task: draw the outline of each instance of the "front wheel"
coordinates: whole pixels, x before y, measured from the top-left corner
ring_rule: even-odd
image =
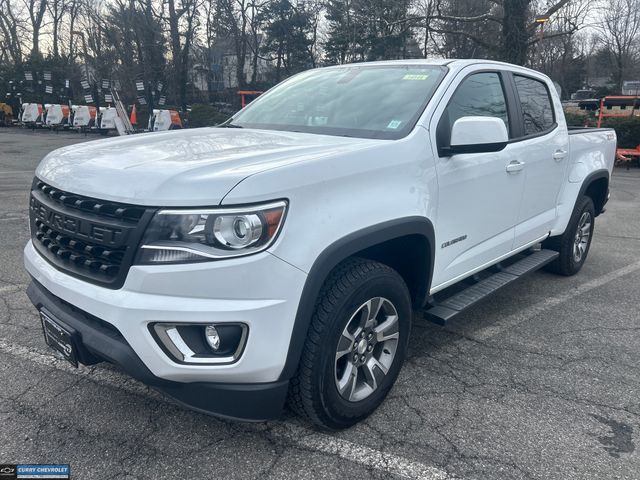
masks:
[[[557,260],[550,264],[549,268],[556,273],[567,276],[575,275],[582,267],[587,257],[590,247],[594,229],[595,221],[595,209],[592,198],[584,196],[578,200],[568,224],[567,228],[564,234],[560,236],[551,238],[545,242],[544,247],[559,251],[559,256]]]
[[[350,259],[335,269],[325,283],[318,298],[298,370],[291,382],[288,402],[294,411],[321,427],[332,429],[346,428],[369,416],[382,402],[395,382],[405,357],[411,321],[411,304],[408,289],[398,273],[384,264],[364,259]]]

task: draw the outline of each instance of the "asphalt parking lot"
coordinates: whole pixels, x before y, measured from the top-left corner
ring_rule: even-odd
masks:
[[[0,129],[0,448],[0,463],[69,463],[76,479],[273,478],[573,479],[640,479],[640,194],[640,170],[615,170],[607,212],[597,219],[595,237],[587,263],[579,275],[567,279],[540,271],[505,289],[459,317],[445,329],[418,319],[414,324],[408,360],[393,391],[380,409],[367,421],[347,431],[334,434],[319,432],[287,413],[283,421],[254,424],[228,422],[188,411],[104,364],[74,369],[58,358],[44,345],[38,317],[24,293],[29,279],[22,266],[22,248],[28,240],[27,194],[37,162],[52,149],[96,138],[73,134]]]

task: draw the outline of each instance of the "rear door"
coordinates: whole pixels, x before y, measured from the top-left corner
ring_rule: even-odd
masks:
[[[525,164],[523,169],[524,185],[522,201],[515,230],[514,250],[535,241],[548,234],[556,218],[556,207],[568,164],[568,134],[565,122],[556,118],[556,113],[561,106],[553,104],[556,97],[551,95],[550,86],[542,79],[513,72],[511,76],[517,100],[518,120],[515,125],[518,137],[514,141],[515,146],[525,152],[523,160]]]
[[[455,120],[467,116],[489,116],[503,119],[509,132],[513,132],[512,123],[516,111],[509,107],[513,102],[513,94],[508,89],[503,72],[476,66],[463,69],[454,80],[436,109],[429,126],[435,150],[438,185],[437,216],[435,227],[436,249],[432,292],[439,290],[476,271],[489,265],[510,252],[513,244],[515,226],[518,216],[523,186],[523,176],[521,171],[508,172],[506,168],[510,163],[524,161],[524,151],[509,144],[500,152],[447,155],[442,153],[442,147],[449,146],[451,128]]]

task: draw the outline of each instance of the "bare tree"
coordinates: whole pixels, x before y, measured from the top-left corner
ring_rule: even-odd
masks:
[[[423,57],[426,58],[429,56],[429,43],[433,38],[433,34],[432,25],[434,21],[434,17],[437,12],[438,0],[417,0],[415,7],[418,15],[423,19],[420,26],[416,28],[419,32],[417,35],[422,39],[422,44],[421,48]]]
[[[251,2],[248,0],[219,0],[219,7],[221,10],[221,21],[233,42],[235,53],[235,72],[237,84],[243,88],[246,84],[246,76],[245,67],[248,50],[248,33],[250,26],[250,10]]]
[[[15,66],[21,66],[23,59],[23,47],[21,42],[21,38],[25,28],[24,21],[16,12],[14,5],[12,5],[11,0],[0,0],[0,32],[2,32],[2,42],[1,40],[2,49],[12,61]]]
[[[250,35],[247,42],[250,50],[251,50],[251,63],[252,67],[251,72],[251,79],[250,84],[255,85],[256,84],[258,72],[258,64],[260,55],[261,39],[261,31],[262,27],[261,14],[267,2],[265,1],[260,2],[255,0],[250,0],[249,7],[250,14],[249,29]]]
[[[199,20],[198,11],[202,3],[201,0],[166,0],[167,8],[166,17],[169,27],[170,48],[174,72],[174,85],[177,86],[177,93],[182,109],[186,111],[187,101],[187,90],[189,61],[195,34],[199,24]]]
[[[75,61],[74,37],[74,33],[76,25],[77,20],[82,10],[82,0],[69,0],[68,7],[68,12],[67,19],[68,17],[67,27],[68,25],[67,31],[68,37],[67,49],[68,57],[71,62]]]
[[[596,25],[602,44],[611,57],[614,69],[614,80],[617,87],[621,90],[629,67],[638,60],[640,49],[640,0],[608,0],[606,4],[602,4],[598,10],[598,16],[599,20]]]
[[[43,25],[44,18],[47,8],[48,0],[26,0],[26,4],[29,12],[29,16],[31,24],[32,40],[32,48],[31,53],[33,58],[39,57],[40,53],[39,43],[40,39],[40,32]]]
[[[109,54],[106,38],[106,27],[109,23],[104,14],[102,4],[95,5],[89,0],[83,0],[81,6],[81,12],[78,30],[82,47],[83,63],[85,64],[84,73],[87,74],[93,69],[98,72],[102,66],[103,71],[112,65],[111,57]],[[77,34],[73,37],[77,40]]]
[[[317,67],[318,60],[320,56],[320,46],[319,37],[320,25],[322,21],[322,16],[324,9],[324,3],[320,0],[307,0],[307,9],[309,13],[311,26],[310,33],[310,41],[308,45],[308,53],[310,58],[311,64],[313,68]]]
[[[481,56],[496,58],[518,64],[526,64],[530,47],[537,42],[536,33],[538,26],[534,19],[535,13],[550,17],[561,11],[571,3],[579,0],[564,0],[548,1],[522,0],[435,0],[435,4],[428,10],[421,9],[414,15],[395,21],[409,23],[415,28],[423,27],[428,22],[429,30],[444,39],[444,53],[456,52],[456,56]],[[572,32],[557,32],[558,35],[568,34]],[[446,42],[451,43],[447,49]]]
[[[63,18],[66,13],[68,6],[65,0],[49,0],[47,5],[52,24],[52,53],[55,58],[59,57],[60,51],[59,47],[60,29]]]
[[[218,3],[218,0],[205,0],[203,4],[204,18],[204,27],[205,45],[208,50],[212,50],[218,34],[218,28],[220,11]]]
[[[573,1],[552,18],[545,27],[544,34],[540,29],[540,35],[536,36],[536,41],[532,46],[527,63],[532,67],[545,73],[555,80],[561,87],[563,95],[568,94],[581,88],[587,75],[588,59],[589,53],[585,52],[584,36],[576,33],[584,23],[589,9],[590,1]]]
[[[119,80],[125,92],[135,95],[134,80],[143,78],[146,85],[164,83],[168,102],[184,106],[195,97],[189,86],[202,74],[192,68],[199,63],[207,73],[210,86],[214,84],[213,51],[222,59],[216,80],[227,78],[233,86],[255,85],[264,78],[275,80],[316,65],[380,59],[427,56],[494,58],[531,66],[550,74],[568,92],[611,64],[618,89],[640,62],[640,0],[111,0],[0,0],[0,74],[5,78],[20,78],[25,63],[33,72],[52,71],[56,79],[71,78],[77,87],[82,64],[86,64],[85,72]],[[598,42],[584,40],[585,36],[575,35],[585,23],[587,9],[590,4],[599,6],[593,16]],[[550,17],[543,29],[535,20],[538,14]],[[265,61],[270,64],[270,75],[260,76]],[[41,51],[52,54],[43,58]]]
[[[500,56],[501,43],[499,33],[501,29],[501,23],[502,13],[501,6],[490,0],[438,0],[435,6],[436,11],[432,14],[430,30],[438,36],[439,52],[447,57],[466,58],[495,58]]]

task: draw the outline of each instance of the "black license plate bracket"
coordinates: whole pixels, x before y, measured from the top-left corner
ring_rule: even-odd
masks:
[[[40,318],[46,343],[53,349],[58,352],[69,362],[74,366],[78,368],[78,349],[77,344],[78,333],[72,328],[62,322],[45,310],[40,310]]]

